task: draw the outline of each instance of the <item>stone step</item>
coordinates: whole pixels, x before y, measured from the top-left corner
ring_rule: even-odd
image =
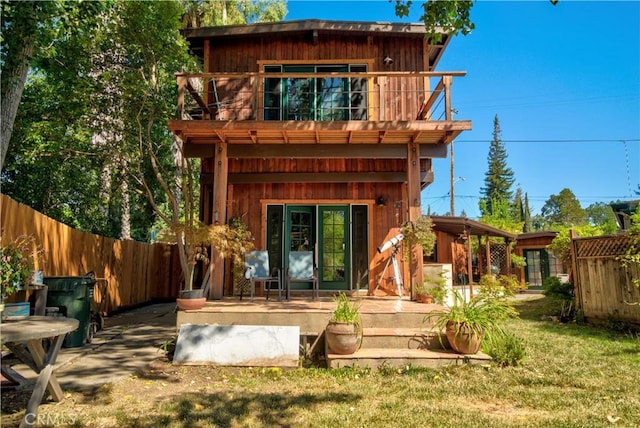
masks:
[[[418,329],[431,327],[431,323],[424,323],[425,313],[409,312],[399,312],[397,313],[361,313],[362,323],[364,328],[373,327],[392,326],[395,328],[414,328]]]
[[[422,328],[387,328],[374,327],[370,328],[363,328],[363,337],[361,349],[374,348],[416,349],[443,349],[443,347],[448,347],[448,341],[444,335],[440,339],[441,333],[437,330]]]
[[[385,366],[397,368],[416,367],[437,368],[449,365],[476,364],[485,364],[491,361],[491,357],[483,353],[471,355],[461,355],[449,350],[409,349],[377,348],[362,348],[350,355],[328,354],[326,356],[327,368],[352,367],[367,367],[375,369]]]

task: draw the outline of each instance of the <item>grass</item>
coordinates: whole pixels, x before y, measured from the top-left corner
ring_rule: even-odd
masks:
[[[270,426],[291,427],[484,427],[637,427],[640,423],[640,337],[634,333],[572,323],[565,324],[541,320],[543,315],[551,315],[560,308],[547,298],[518,301],[521,318],[507,321],[506,328],[524,340],[527,356],[518,366],[501,368],[496,365],[449,367],[438,371],[411,367],[400,370],[389,367],[373,370],[359,368],[327,369],[242,369],[174,366],[167,364],[144,376],[130,378],[116,384],[99,399],[74,394],[62,403],[47,404],[40,407],[41,414],[76,414],[72,426],[167,427],[258,427]]]

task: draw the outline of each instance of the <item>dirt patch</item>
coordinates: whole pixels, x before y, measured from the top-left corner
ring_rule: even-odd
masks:
[[[226,376],[218,368],[206,366],[175,366],[164,356],[153,361],[139,372],[113,383],[104,384],[90,391],[77,391],[65,390],[65,399],[61,402],[52,402],[49,396],[38,409],[38,426],[80,426],[103,427],[119,426],[118,415],[125,415],[129,418],[136,415],[142,419],[158,404],[185,393],[206,389],[206,386],[221,380],[234,370],[225,369]],[[6,427],[18,426],[26,408],[33,386],[33,382],[27,383],[17,390],[2,389],[1,406],[2,411],[1,426]]]
[[[515,419],[526,419],[532,417],[541,417],[545,412],[521,405],[521,404],[509,402],[492,401],[484,401],[480,402],[474,402],[466,403],[465,407],[477,409],[484,414],[502,418]]]

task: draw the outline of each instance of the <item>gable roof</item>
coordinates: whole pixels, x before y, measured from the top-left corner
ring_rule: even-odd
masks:
[[[323,33],[343,34],[347,35],[376,33],[379,37],[395,37],[426,38],[426,31],[423,23],[401,23],[350,21],[336,21],[312,19],[261,23],[183,29],[182,33],[189,42],[192,52],[201,58],[205,39],[254,37],[259,36],[267,36],[274,33],[285,34],[290,37],[325,32]],[[437,44],[429,44],[429,63],[433,69],[440,59],[450,39],[449,35],[441,31],[442,41]]]

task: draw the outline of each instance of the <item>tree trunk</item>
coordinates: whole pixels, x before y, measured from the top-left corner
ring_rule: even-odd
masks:
[[[126,177],[123,177],[121,187],[122,198],[121,209],[121,240],[128,240],[132,239],[131,236],[130,209],[130,197],[128,187],[128,183]]]
[[[24,42],[21,47],[17,52],[10,54],[15,55],[12,62],[15,66],[5,68],[2,73],[8,75],[3,81],[2,89],[0,97],[2,101],[1,106],[0,120],[1,124],[0,147],[1,151],[0,156],[0,170],[3,168],[11,137],[18,108],[24,88],[30,61],[33,55],[34,47],[33,35],[24,37]]]

